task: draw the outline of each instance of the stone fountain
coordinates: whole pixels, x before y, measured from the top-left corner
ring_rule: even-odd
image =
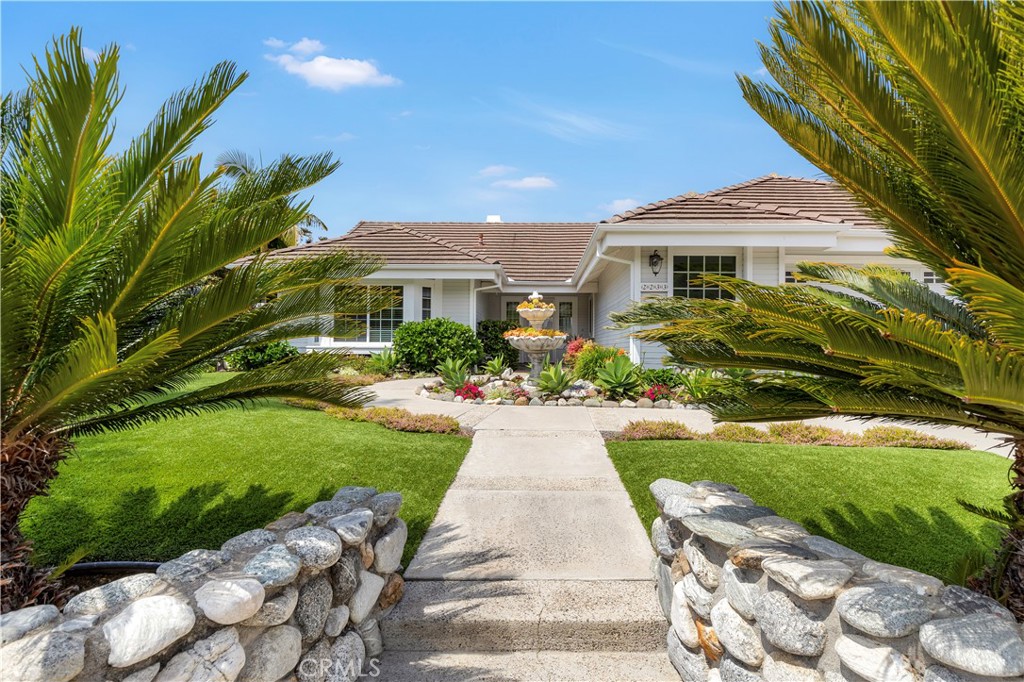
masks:
[[[527,380],[528,385],[536,386],[541,371],[546,363],[549,352],[565,345],[568,336],[557,332],[553,335],[530,334],[522,330],[513,330],[505,336],[511,346],[528,354],[531,365],[530,374]],[[543,296],[534,291],[517,309],[521,317],[527,320],[533,329],[541,333],[544,323],[556,313],[554,304],[543,303]]]

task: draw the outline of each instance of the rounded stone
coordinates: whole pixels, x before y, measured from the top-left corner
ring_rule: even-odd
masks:
[[[295,580],[301,567],[301,562],[299,558],[289,552],[285,545],[277,544],[268,547],[251,558],[244,566],[243,572],[254,577],[265,587],[273,587],[285,585]]]
[[[812,535],[798,539],[797,544],[810,550],[820,557],[828,559],[849,560],[864,561],[866,557],[846,547],[827,538]]]
[[[359,550],[352,548],[345,551],[340,559],[330,570],[332,584],[337,602],[344,603],[348,601],[354,593],[358,584],[359,575],[362,569],[361,556]]]
[[[731,547],[749,538],[754,537],[754,532],[740,523],[725,518],[717,511],[680,517],[680,522],[695,534],[704,537],[727,547]]]
[[[284,623],[290,618],[296,607],[298,598],[298,589],[293,585],[287,585],[279,593],[270,599],[266,599],[258,611],[251,617],[240,624],[248,627],[263,627],[279,625]]]
[[[396,492],[380,493],[373,497],[368,504],[368,508],[374,513],[374,526],[379,527],[383,527],[395,517],[398,513],[402,504],[403,499],[401,494]]]
[[[108,613],[135,599],[144,595],[158,586],[167,584],[150,572],[128,576],[81,593],[72,598],[65,606],[64,610],[65,616],[90,615]]]
[[[245,664],[238,678],[239,682],[263,682],[280,679],[295,668],[300,658],[302,645],[299,629],[289,625],[280,625],[266,630],[246,646]]]
[[[924,678],[924,682],[967,682],[966,678],[958,673],[938,664],[934,664],[929,666],[925,671]]]
[[[305,514],[316,519],[321,519],[343,515],[351,511],[353,505],[347,502],[328,500],[313,503],[305,510]]]
[[[814,668],[811,661],[789,655],[784,652],[776,651],[766,655],[761,670],[765,682],[825,682],[824,676]]]
[[[958,585],[948,585],[942,591],[940,597],[942,604],[958,615],[968,615],[973,613],[986,612],[994,614],[1012,623],[1017,622],[1012,613],[992,598]]]
[[[332,501],[348,503],[355,506],[364,504],[378,493],[377,489],[373,487],[355,486],[346,486],[339,489],[332,497]]]
[[[325,682],[331,667],[330,649],[331,643],[328,639],[322,639],[315,644],[302,656],[294,674],[299,682]]]
[[[175,597],[162,595],[142,598],[134,602],[103,625],[103,633],[110,647],[108,662],[111,666],[118,668],[130,666],[160,652],[190,632],[195,623],[195,614],[188,604]]]
[[[215,580],[205,583],[195,594],[197,606],[209,620],[222,625],[230,625],[242,621],[255,615],[263,604],[265,595],[264,587],[255,579],[249,578]]]
[[[752,519],[747,524],[758,536],[788,542],[795,542],[809,535],[808,531],[798,523],[779,516],[769,516]]]
[[[365,655],[372,657],[380,655],[384,650],[382,634],[378,620],[374,619],[366,619],[355,628],[363,642],[365,650]]]
[[[738,488],[732,484],[706,480],[699,480],[691,483],[690,485],[697,490],[705,494],[712,493],[719,493],[738,492]]]
[[[338,637],[349,622],[350,609],[345,605],[341,605],[330,610],[325,624],[324,631],[327,636],[332,637]]]
[[[854,571],[846,564],[837,560],[810,560],[776,557],[763,559],[761,567],[770,577],[795,595],[806,600],[818,600],[832,598],[854,576]]]
[[[663,508],[667,498],[673,495],[678,495],[684,497],[690,497],[696,494],[695,488],[685,483],[665,478],[661,478],[656,480],[649,485],[649,490],[654,498],[659,510]]]
[[[326,525],[337,533],[345,544],[351,546],[357,546],[365,540],[373,522],[373,512],[368,509],[359,509],[344,515],[330,519]]]
[[[682,584],[673,582],[672,571],[670,566],[664,561],[659,558],[655,557],[652,562],[652,567],[656,583],[656,594],[663,613],[667,619],[671,619],[671,606],[674,584]]]
[[[665,520],[660,515],[653,520],[651,528],[651,541],[653,546],[660,558],[670,561],[674,560],[676,555],[676,551],[672,543]]]
[[[712,604],[714,600],[714,594],[701,585],[693,573],[688,573],[681,581],[687,601],[693,611],[706,620],[710,619]]]
[[[304,567],[314,570],[322,570],[335,564],[341,556],[343,549],[342,541],[336,532],[327,528],[312,526],[292,530],[286,533],[284,539],[286,547],[299,558]]]
[[[860,631],[877,637],[888,638],[902,637],[917,631],[921,625],[931,619],[932,611],[927,600],[916,593],[910,588],[894,584],[878,584],[850,588],[840,595],[836,601],[836,608],[842,620]]]
[[[920,626],[920,641],[925,651],[939,662],[957,669],[984,676],[1003,677],[1024,675],[1024,644],[1017,626],[994,614],[981,612],[954,618],[935,620]]]
[[[724,564],[720,575],[726,598],[730,604],[740,615],[749,620],[755,618],[755,604],[763,592],[759,584],[760,572],[740,568],[728,562]]]
[[[824,651],[826,636],[824,623],[803,608],[794,603],[783,592],[773,591],[760,596],[755,606],[756,619],[765,637],[770,643],[786,652],[801,656],[820,656]]]
[[[254,529],[236,536],[226,541],[221,547],[222,551],[234,553],[260,549],[266,546],[277,542],[277,535],[271,531],[263,529]]]
[[[699,634],[693,615],[686,598],[683,584],[680,582],[675,584],[672,595],[670,622],[672,628],[681,642],[690,648],[699,646]]]
[[[192,583],[215,569],[230,561],[231,556],[228,552],[198,549],[189,552],[173,560],[164,563],[156,569],[156,575],[166,580],[187,585]]]
[[[711,623],[720,642],[727,652],[737,659],[751,666],[760,666],[765,653],[758,630],[739,615],[729,604],[727,600],[720,600],[711,610]]]
[[[685,646],[677,637],[674,630],[670,629],[667,636],[667,651],[670,662],[679,674],[683,682],[707,682],[710,670],[704,653],[699,649],[693,650]]]
[[[902,584],[911,588],[919,594],[927,596],[937,596],[944,585],[940,579],[903,567],[867,560],[862,566],[862,570],[867,576],[886,583]]]
[[[196,642],[193,646],[170,659],[159,673],[154,669],[154,682],[173,682],[183,680],[206,680],[222,682],[236,679],[245,662],[245,652],[239,641],[238,631],[234,628],[215,630],[211,636]]]
[[[65,682],[75,677],[83,670],[85,662],[85,639],[81,635],[57,632],[44,632],[39,634],[23,637],[3,647],[2,652],[3,679],[21,682]]]
[[[916,682],[918,678],[909,659],[904,655],[890,647],[856,635],[840,635],[835,644],[835,651],[843,665],[870,682]]]
[[[53,622],[59,618],[60,612],[55,605],[37,605],[9,612],[0,616],[0,643],[7,643],[19,639],[30,632]]]
[[[760,537],[752,537],[738,543],[728,551],[728,555],[733,564],[743,568],[752,569],[760,569],[763,561],[770,558],[801,559],[817,560],[817,555],[811,551],[791,543]]]
[[[332,682],[354,682],[360,678],[366,654],[365,646],[361,637],[355,632],[350,632],[343,637],[338,638],[331,647],[331,664],[329,678]]]
[[[694,574],[704,587],[712,591],[718,587],[720,580],[720,567],[709,559],[707,555],[707,547],[704,541],[696,537],[692,537],[683,542],[683,552]]]
[[[719,670],[722,682],[761,682],[763,678],[756,670],[742,663],[731,656],[727,654],[720,659]]]
[[[310,642],[321,636],[325,626],[333,598],[333,592],[329,581],[325,576],[321,575],[310,580],[300,588],[295,613],[296,624],[299,628],[303,642]]]
[[[398,570],[408,536],[408,529],[405,521],[395,518],[383,530],[381,535],[374,545],[374,570],[379,573],[386,574]]]
[[[382,591],[386,582],[384,578],[363,570],[359,576],[358,586],[348,603],[350,610],[350,621],[357,625],[369,615]]]

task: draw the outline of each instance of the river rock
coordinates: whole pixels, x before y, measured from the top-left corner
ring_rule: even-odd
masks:
[[[679,674],[683,682],[707,682],[710,670],[705,655],[701,650],[692,650],[686,647],[677,637],[674,630],[670,629],[667,638],[667,651],[670,662]]]
[[[44,632],[22,637],[0,649],[4,679],[22,682],[65,682],[77,676],[83,669],[85,662],[85,640],[82,634]]]
[[[355,592],[357,587],[362,565],[361,554],[357,548],[346,549],[339,561],[330,569],[336,602],[344,603],[348,601]]]
[[[766,654],[761,670],[765,682],[825,682],[824,676],[814,668],[813,662],[799,657],[794,657],[779,650]]]
[[[663,509],[667,498],[673,495],[685,497],[691,497],[696,495],[696,490],[691,486],[685,483],[665,478],[661,478],[656,480],[649,485],[649,489],[655,500],[658,507],[659,511]]]
[[[656,592],[662,611],[666,618],[671,619],[671,604],[674,584],[672,575],[671,568],[668,564],[659,558],[655,557],[652,562],[652,567],[656,583]]]
[[[321,639],[306,652],[301,658],[294,674],[298,682],[325,682],[331,666],[330,648],[332,643],[327,639]]]
[[[937,596],[944,585],[940,579],[903,567],[868,560],[863,563],[862,570],[867,576],[883,582],[901,584],[910,587],[919,594],[927,596]]]
[[[854,571],[846,564],[837,560],[815,560],[793,559],[781,557],[763,559],[761,567],[768,576],[799,597],[806,600],[831,599],[854,575]]]
[[[404,593],[404,586],[405,582],[401,574],[397,573],[392,573],[388,577],[377,603],[381,610],[386,613],[401,599]]]
[[[281,625],[268,629],[251,641],[245,648],[246,655],[245,664],[238,678],[239,682],[265,682],[269,680],[278,680],[294,669],[299,661],[301,650],[301,635],[298,628],[288,625]]]
[[[248,627],[263,627],[279,625],[284,623],[290,618],[296,607],[298,599],[298,589],[293,585],[287,585],[273,598],[265,600],[259,610],[251,617],[240,624]]]
[[[395,518],[384,527],[381,535],[374,545],[374,570],[382,575],[398,570],[408,535],[408,529],[406,523],[401,519]]]
[[[403,499],[401,494],[397,492],[380,493],[373,497],[368,504],[369,509],[374,513],[374,526],[381,528],[388,524],[398,513],[402,504]]]
[[[72,598],[64,607],[64,615],[69,616],[101,614],[113,611],[125,604],[161,586],[167,585],[153,573],[142,573],[128,576],[81,593]]]
[[[836,607],[843,621],[863,632],[877,637],[888,638],[902,637],[917,631],[920,625],[931,619],[932,611],[928,601],[909,588],[902,585],[882,583],[881,584],[852,587],[839,596],[836,602]]]
[[[292,530],[286,533],[284,540],[287,548],[298,557],[304,567],[315,571],[327,568],[335,564],[341,556],[343,549],[342,541],[336,532],[327,528],[312,526]]]
[[[266,525],[265,529],[273,531],[286,531],[306,525],[312,520],[311,515],[295,511],[288,512],[278,519]]]
[[[774,591],[761,595],[755,606],[755,615],[764,636],[773,645],[784,651],[801,656],[817,656],[823,654],[826,636],[824,624],[803,608],[794,603],[782,592]]]
[[[320,637],[324,629],[333,598],[333,592],[329,581],[324,574],[313,578],[300,588],[295,613],[295,620],[304,643],[310,642]]]
[[[749,620],[755,618],[755,605],[763,591],[758,582],[760,578],[760,572],[740,568],[728,562],[723,565],[721,576],[726,598],[730,604],[740,615]]]
[[[337,637],[342,632],[349,621],[349,609],[347,605],[341,605],[330,610],[325,624],[324,631],[327,636],[332,637]]]
[[[842,663],[848,668],[870,682],[915,682],[918,678],[909,659],[895,649],[860,636],[847,634],[839,636],[835,644],[835,651]]]
[[[689,647],[699,647],[699,635],[693,614],[686,599],[683,582],[679,582],[673,587],[670,614],[671,626],[682,643]]]
[[[155,682],[177,682],[183,680],[202,680],[212,682],[234,682],[245,663],[245,653],[235,628],[227,628],[216,631],[212,636],[198,641],[190,648],[171,658],[155,678]]]
[[[770,558],[801,559],[816,559],[817,555],[811,551],[791,543],[760,537],[752,537],[741,542],[729,549],[728,555],[733,564],[743,568],[752,569],[759,569],[764,560]]]
[[[719,671],[722,682],[762,682],[763,679],[757,670],[747,666],[726,653],[721,660],[719,666]]]
[[[749,623],[736,612],[729,604],[727,600],[720,600],[711,610],[711,623],[720,642],[727,652],[737,659],[751,666],[761,666],[765,652],[757,628]]]
[[[636,402],[636,407],[642,409],[650,409],[654,407],[654,403],[651,399],[644,397],[640,397]]]
[[[19,639],[30,632],[53,622],[59,618],[60,612],[55,605],[37,605],[9,612],[0,616],[0,643],[8,643]]]
[[[305,510],[305,514],[319,520],[330,518],[346,514],[352,510],[353,505],[347,502],[328,500],[315,502]]]
[[[298,557],[290,553],[284,544],[276,544],[268,547],[258,553],[245,564],[243,572],[254,577],[265,587],[273,587],[285,585],[294,581],[301,567],[301,562]]]
[[[160,671],[161,663],[157,662],[123,678],[122,682],[153,682]]]
[[[992,613],[1012,623],[1017,622],[1012,613],[992,598],[958,585],[949,585],[944,588],[940,595],[942,604],[957,615],[966,615],[983,612]]]
[[[747,524],[758,536],[785,542],[796,542],[809,535],[808,531],[799,524],[786,518],[775,516],[768,516],[752,519]]]
[[[673,561],[676,555],[676,551],[673,547],[666,523],[662,517],[658,516],[653,520],[651,528],[651,541],[654,548],[660,557],[668,561]]]
[[[195,594],[197,606],[209,620],[222,625],[228,625],[240,622],[255,615],[263,604],[265,595],[264,588],[256,579],[250,578],[213,580],[204,584]]]
[[[706,620],[711,618],[711,607],[714,600],[714,594],[703,586],[692,572],[683,577],[681,581],[687,601],[693,611]]]
[[[349,546],[357,546],[365,540],[373,521],[373,512],[368,509],[359,509],[344,515],[333,518],[327,522],[327,526],[336,532],[344,543]]]
[[[277,542],[277,536],[274,532],[264,529],[254,529],[236,536],[228,540],[221,546],[221,550],[226,552],[233,553],[243,552],[262,548],[273,543]]]
[[[679,523],[678,519],[693,516],[698,516],[707,513],[697,498],[679,495],[669,495],[664,502],[663,512],[665,516],[670,518],[674,523]],[[688,534],[692,532],[687,528],[686,533]]]
[[[361,637],[355,632],[350,632],[343,637],[338,638],[331,648],[331,665],[327,678],[328,682],[353,682],[360,678],[366,654],[366,650]]]
[[[130,666],[160,652],[190,632],[195,623],[195,615],[189,605],[176,597],[162,595],[142,598],[134,602],[103,625],[102,631],[110,647],[108,662],[111,666],[119,668]]]
[[[709,590],[713,591],[719,586],[721,568],[707,557],[707,545],[697,537],[690,537],[683,544],[683,551],[692,571],[702,585]]]
[[[227,563],[231,557],[229,552],[198,549],[189,552],[173,560],[164,563],[156,569],[156,575],[168,581],[186,585],[193,583],[213,570]]]
[[[356,506],[363,505],[378,493],[377,489],[373,487],[359,486],[344,486],[337,491],[332,497],[332,501],[343,502]]]
[[[1024,675],[1024,644],[1017,626],[992,613],[982,612],[959,617],[931,621],[920,627],[920,641],[925,651],[939,662],[957,669],[984,676],[1005,677]]]
[[[384,650],[382,635],[379,623],[376,619],[368,618],[357,626],[356,630],[363,641],[365,649],[365,655],[372,657],[379,656]]]
[[[734,546],[744,540],[754,537],[754,532],[745,526],[726,518],[716,510],[708,513],[685,516],[680,519],[681,523],[695,534],[709,539],[714,542],[730,547]]]
[[[941,665],[936,664],[928,666],[925,671],[924,678],[924,682],[968,682],[966,678],[960,674]]]
[[[357,588],[348,603],[350,610],[350,621],[357,625],[365,619],[373,608],[385,584],[385,579],[367,571],[361,571],[359,575],[359,583]]]
[[[844,560],[863,561],[868,558],[842,545],[824,537],[812,535],[808,535],[795,542],[798,544],[810,550],[822,558]]]

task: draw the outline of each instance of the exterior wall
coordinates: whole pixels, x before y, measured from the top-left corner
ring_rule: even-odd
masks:
[[[462,324],[472,325],[470,308],[471,284],[470,280],[445,280],[443,284],[443,294],[440,300],[441,305],[435,315],[437,317],[446,317]]]
[[[779,248],[753,248],[748,250],[751,260],[750,271],[752,281],[759,284],[770,285],[776,285],[780,283],[779,266]]]
[[[598,293],[595,297],[595,318],[593,328],[594,339],[600,344],[625,348],[629,348],[629,332],[625,330],[613,330],[605,328],[610,324],[610,314],[627,309],[632,301],[632,284],[629,265],[613,262],[608,262],[598,281]]]

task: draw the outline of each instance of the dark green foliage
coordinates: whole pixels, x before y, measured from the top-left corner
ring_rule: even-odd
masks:
[[[640,382],[636,367],[626,355],[617,355],[598,370],[596,383],[603,388],[611,399],[619,400],[636,396],[640,388]]]
[[[621,349],[593,344],[587,344],[576,356],[573,366],[573,373],[576,378],[591,381],[596,381],[600,369],[610,360],[624,354]]]
[[[681,379],[680,372],[671,368],[660,368],[658,369],[648,369],[640,370],[640,377],[642,385],[647,388],[658,385],[674,388],[681,384]]]
[[[225,360],[231,370],[242,371],[247,371],[264,367],[286,358],[299,355],[298,349],[287,341],[278,341],[267,344],[261,344],[244,347],[227,355]]]
[[[519,353],[515,350],[503,336],[504,332],[508,331],[517,327],[517,323],[504,320],[480,320],[477,326],[477,337],[482,344],[484,356],[488,360],[499,357],[503,357],[506,364],[514,362],[519,357]]]
[[[480,342],[469,326],[455,322],[447,318],[433,318],[420,322],[407,322],[400,325],[394,334],[393,350],[401,365],[414,372],[433,372],[438,364],[449,359],[463,359],[471,366],[482,360],[483,350]]]

